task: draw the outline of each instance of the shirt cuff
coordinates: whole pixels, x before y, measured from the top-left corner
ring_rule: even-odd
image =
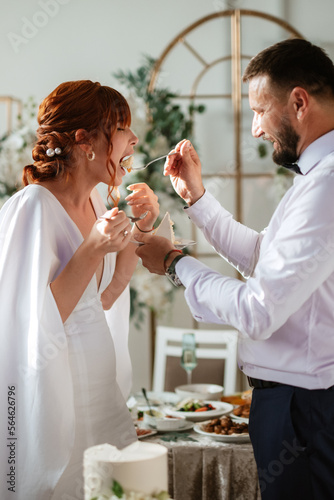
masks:
[[[231,213],[224,209],[214,196],[206,190],[203,196],[195,203],[189,207],[185,207],[185,211],[188,217],[200,228],[204,227],[210,222],[212,218],[216,217],[219,212],[221,214],[225,212],[227,216]]]
[[[207,266],[195,258],[190,256],[186,256],[186,258],[182,258],[176,263],[175,270],[177,275],[185,287],[190,284],[190,282],[196,272],[202,269],[207,269]]]

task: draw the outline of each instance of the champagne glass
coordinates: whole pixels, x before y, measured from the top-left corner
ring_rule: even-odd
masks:
[[[191,384],[192,371],[197,365],[196,350],[196,346],[195,337],[194,333],[185,333],[182,337],[182,348],[181,365],[187,374],[187,384]]]

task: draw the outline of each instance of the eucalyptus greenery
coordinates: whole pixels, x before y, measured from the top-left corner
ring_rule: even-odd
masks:
[[[107,493],[108,494],[101,494],[90,499],[93,500],[103,500],[101,499],[110,500],[115,500],[117,499],[124,500],[172,500],[167,491],[162,491],[158,493],[152,494],[153,495],[137,492],[131,492],[127,494],[119,482],[113,479],[113,483],[111,489],[110,487],[111,494]]]

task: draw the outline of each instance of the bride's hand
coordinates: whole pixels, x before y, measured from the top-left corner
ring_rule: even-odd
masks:
[[[87,243],[91,243],[102,256],[110,252],[118,252],[127,246],[131,237],[131,227],[129,220],[124,212],[115,207],[104,214],[103,218],[99,218],[95,223],[89,235],[86,240]]]
[[[152,229],[155,222],[159,214],[159,207],[158,198],[153,191],[147,184],[143,183],[136,183],[126,187],[133,192],[125,198],[129,206],[131,206],[132,212],[135,217],[139,216],[146,212],[148,212],[145,218],[141,220],[136,222],[137,226],[143,231],[148,231]]]

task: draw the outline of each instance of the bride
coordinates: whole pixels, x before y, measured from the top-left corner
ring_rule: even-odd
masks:
[[[145,183],[129,185],[131,192],[126,199],[135,217],[147,211],[148,215],[132,228],[126,214],[117,208],[119,186],[126,172],[121,164],[123,159],[131,154],[138,140],[130,128],[131,114],[126,100],[115,90],[90,81],[76,81],[60,84],[40,105],[38,116],[37,142],[33,150],[34,164],[24,167],[23,180],[25,187],[8,200],[0,212],[0,251],[1,365],[0,388],[1,404],[9,408],[7,413],[1,411],[1,498],[45,500],[83,499],[82,463],[84,450],[90,446],[106,442],[121,448],[137,439],[125,401],[131,386],[131,370],[127,346],[129,311],[129,282],[138,260],[132,240],[134,231],[150,232],[159,212],[157,197]],[[109,199],[114,199],[114,208],[107,210],[96,188],[99,183],[107,183]]]

